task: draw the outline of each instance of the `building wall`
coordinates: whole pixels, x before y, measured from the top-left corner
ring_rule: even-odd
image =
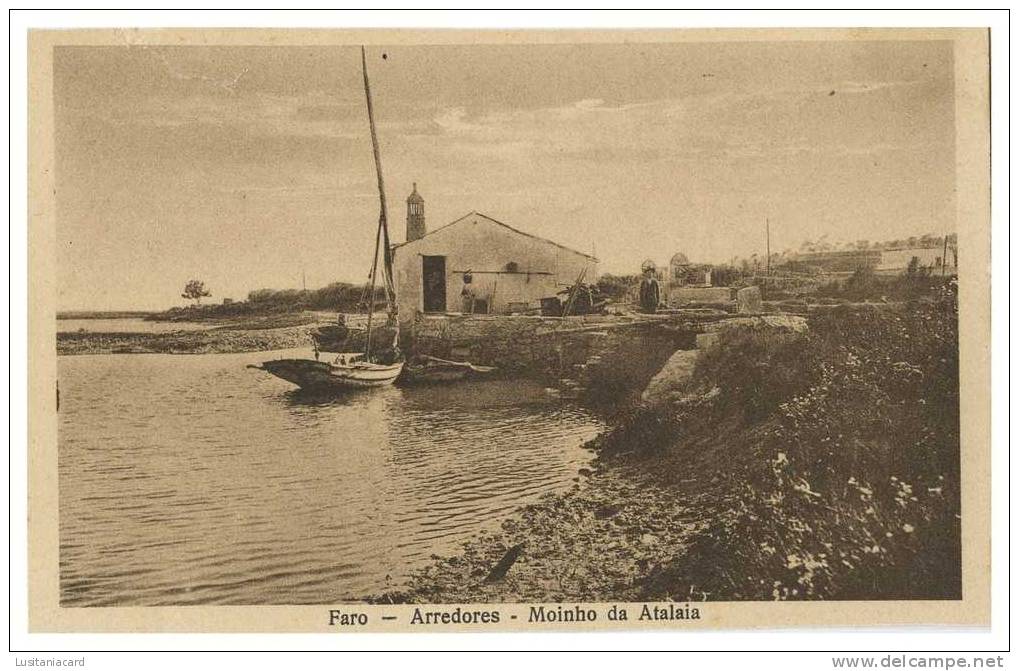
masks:
[[[881,250],[877,249],[854,251],[819,252],[802,254],[797,258],[799,262],[820,267],[829,272],[851,272],[861,267],[869,267],[878,272],[887,273],[901,272],[906,269],[911,259],[917,256],[921,266],[941,270],[941,258],[944,254],[943,246],[891,249]],[[956,269],[954,250],[950,245],[948,249],[947,270],[953,273]]]
[[[945,251],[943,245],[935,248],[909,248],[886,250],[881,251],[881,259],[875,270],[881,272],[893,272],[905,270],[913,257],[918,257],[920,266],[932,268],[936,271],[940,271],[942,266],[942,259]],[[949,245],[947,252],[947,262],[946,271],[953,272],[957,271],[954,249]]]
[[[597,263],[595,259],[544,240],[515,231],[479,214],[471,214],[422,238],[396,247],[394,265],[400,311],[402,322],[411,319],[423,309],[422,256],[446,256],[446,308],[448,312],[460,312],[463,271],[471,270],[476,298],[490,302],[492,313],[507,313],[518,304],[539,305],[541,298],[555,295],[559,290],[574,283],[586,267],[585,282],[593,282],[597,276]],[[516,264],[516,271],[506,270],[510,263]]]
[[[859,268],[866,267],[875,268],[881,263],[882,255],[881,250],[842,250],[844,251],[814,252],[800,254],[796,259],[799,263],[815,266],[829,272],[852,272]]]

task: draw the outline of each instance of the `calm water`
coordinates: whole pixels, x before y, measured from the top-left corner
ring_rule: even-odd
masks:
[[[399,585],[406,574],[436,554],[452,551],[477,530],[495,527],[509,511],[546,493],[567,488],[591,455],[580,446],[600,430],[599,421],[581,409],[550,399],[541,387],[519,382],[481,382],[440,388],[386,389],[355,393],[339,399],[308,398],[292,391],[291,385],[244,365],[295,352],[218,355],[110,355],[59,357],[61,399],[59,434],[61,584],[63,605],[322,603],[351,599]]]
[[[151,321],[139,318],[113,318],[109,319],[57,319],[57,332],[76,332],[80,330],[107,333],[158,333],[185,330],[185,331],[202,330],[214,328],[217,324],[207,322],[203,323],[195,322],[167,322]]]

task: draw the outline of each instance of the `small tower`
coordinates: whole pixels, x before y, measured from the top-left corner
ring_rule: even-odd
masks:
[[[424,210],[424,201],[417,190],[415,181],[412,193],[408,196],[407,202],[406,242],[410,242],[422,238],[426,233],[425,217]]]

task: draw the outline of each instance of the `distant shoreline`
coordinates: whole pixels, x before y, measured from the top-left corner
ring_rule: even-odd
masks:
[[[68,311],[58,311],[56,315],[56,320],[121,319],[140,318],[145,319],[160,313],[157,311],[99,311],[77,310],[70,310]]]

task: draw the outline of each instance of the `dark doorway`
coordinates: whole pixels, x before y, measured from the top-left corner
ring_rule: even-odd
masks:
[[[422,256],[423,272],[423,308],[425,312],[446,312],[446,273],[444,256]]]

